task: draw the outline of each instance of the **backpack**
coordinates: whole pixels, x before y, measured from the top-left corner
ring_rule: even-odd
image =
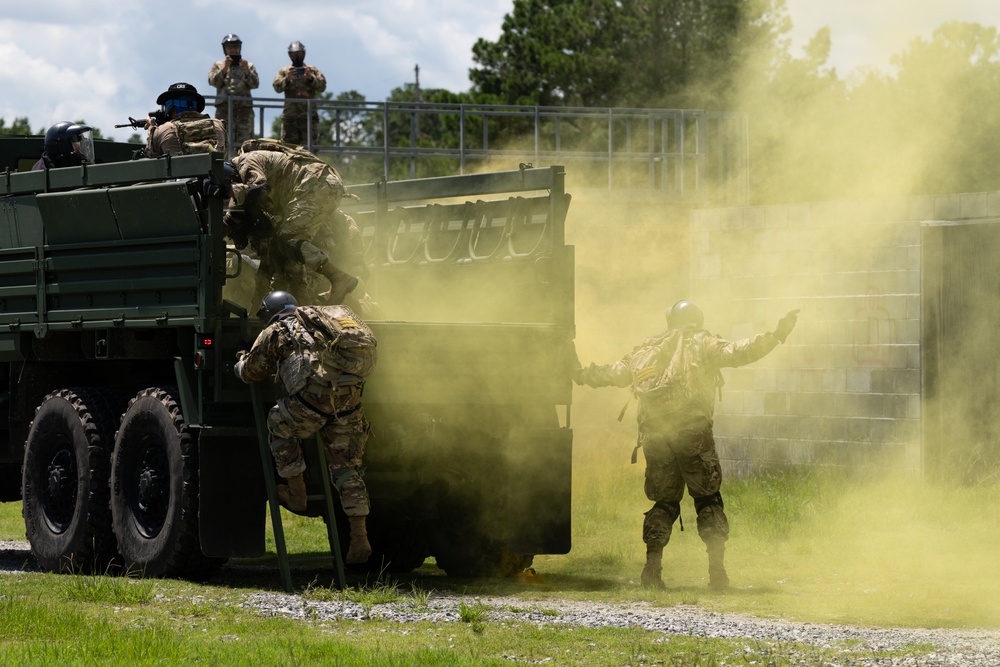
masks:
[[[218,144],[218,137],[214,120],[205,114],[199,118],[178,118],[173,121],[184,154],[206,153],[221,150]]]
[[[359,197],[349,193],[339,172],[334,166],[324,161],[303,147],[276,139],[262,138],[251,138],[243,142],[239,151],[240,155],[255,151],[268,151],[281,153],[287,156],[297,165],[317,179],[324,182],[333,188],[337,200],[333,208],[337,207],[341,198],[346,195],[359,202]]]
[[[277,152],[292,156],[308,162],[319,162],[326,165],[322,160],[313,153],[301,146],[276,139],[264,138],[251,138],[242,143],[239,153],[244,154],[256,150],[263,150]]]
[[[632,378],[632,392],[640,401],[640,408],[646,418],[668,416],[682,411],[693,401],[697,394],[693,369],[699,364],[690,338],[686,341],[682,331],[674,329],[654,338],[648,339],[633,353],[628,363]]]
[[[346,306],[337,305],[324,307],[304,306],[297,308],[294,316],[281,320],[295,338],[297,346],[296,353],[290,354],[279,366],[279,377],[289,395],[298,394],[313,377],[332,386],[339,384],[363,384],[365,378],[373,372],[377,363],[377,341],[369,327]]]

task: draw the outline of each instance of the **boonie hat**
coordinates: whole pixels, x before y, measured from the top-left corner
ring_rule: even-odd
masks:
[[[179,82],[170,85],[164,93],[160,94],[156,101],[158,104],[163,105],[166,101],[186,97],[191,97],[195,99],[197,104],[197,111],[200,112],[204,110],[205,106],[205,98],[200,94],[194,86],[188,83]]]

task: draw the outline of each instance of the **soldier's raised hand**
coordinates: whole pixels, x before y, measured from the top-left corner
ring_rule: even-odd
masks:
[[[777,338],[783,343],[784,343],[787,337],[796,325],[799,309],[795,309],[790,311],[782,318],[778,322],[773,334]]]

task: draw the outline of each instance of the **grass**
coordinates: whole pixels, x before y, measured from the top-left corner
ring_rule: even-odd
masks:
[[[0,664],[220,664],[495,665],[546,660],[559,665],[720,665],[841,663],[850,658],[887,657],[846,644],[824,648],[748,640],[723,641],[666,635],[635,629],[590,629],[499,620],[482,599],[488,596],[505,596],[501,610],[532,609],[554,618],[558,615],[550,601],[558,598],[623,603],[642,601],[666,609],[675,604],[694,604],[710,610],[822,623],[847,623],[881,626],[1000,628],[1000,578],[995,576],[995,554],[1000,552],[1000,486],[966,487],[918,483],[904,477],[853,481],[833,472],[795,472],[726,480],[722,491],[733,528],[726,558],[734,588],[726,595],[706,589],[707,563],[689,498],[682,503],[683,532],[676,526],[664,560],[665,592],[642,591],[637,584],[645,553],[641,537],[642,513],[651,505],[642,494],[643,465],[628,465],[632,435],[577,441],[574,472],[573,549],[569,555],[536,557],[532,573],[510,580],[449,579],[429,562],[410,576],[382,577],[346,592],[333,589],[323,521],[284,514],[286,537],[297,568],[319,567],[319,577],[298,587],[306,600],[347,600],[363,607],[365,620],[336,622],[268,617],[240,606],[248,587],[244,572],[227,572],[230,585],[200,585],[178,581],[20,573],[0,576]],[[380,604],[403,601],[413,610],[427,610],[432,595],[447,592],[460,594],[455,610],[461,622],[393,623],[370,613]],[[18,503],[0,504],[0,539],[23,539],[24,529]],[[279,590],[279,581],[272,555],[261,562],[272,568],[256,576],[261,587]],[[897,655],[924,655],[931,647],[914,645]]]
[[[845,654],[829,649],[743,640],[712,640],[663,635],[636,629],[595,629],[494,622],[486,623],[484,605],[468,604],[462,624],[421,622],[403,624],[380,620],[352,621],[300,621],[262,616],[234,606],[243,596],[233,590],[174,581],[155,581],[156,602],[125,605],[66,600],[66,590],[75,577],[55,575],[13,575],[3,580],[4,593],[0,594],[0,664],[39,665],[130,664],[135,666],[177,664],[369,665],[507,665],[513,661],[570,665],[611,665],[632,664],[701,665],[802,664],[803,655],[821,659]],[[870,652],[855,651],[846,655],[870,656]]]

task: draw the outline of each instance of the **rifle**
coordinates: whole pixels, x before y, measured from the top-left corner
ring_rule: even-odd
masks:
[[[116,124],[115,128],[131,127],[134,129],[144,129],[146,121],[145,119],[135,119],[129,115],[128,120],[130,122],[122,124]],[[159,125],[168,122],[169,119],[164,111],[160,110],[149,112],[148,116],[152,118]]]

